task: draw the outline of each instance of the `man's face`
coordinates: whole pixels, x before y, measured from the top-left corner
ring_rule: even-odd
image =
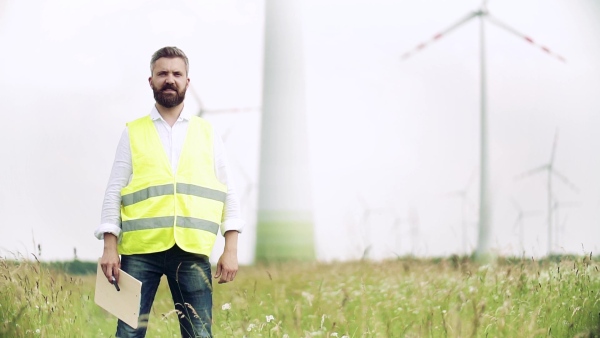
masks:
[[[190,80],[187,76],[186,68],[184,60],[178,57],[172,58],[163,58],[156,60],[149,82],[154,93],[154,97],[157,103],[167,108],[171,108],[176,106],[183,102],[188,85]]]

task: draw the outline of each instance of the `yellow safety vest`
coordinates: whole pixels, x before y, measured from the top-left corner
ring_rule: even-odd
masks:
[[[221,223],[227,189],[216,177],[214,166],[213,129],[207,121],[195,116],[190,119],[186,136],[180,157],[176,173],[172,173],[172,168],[151,117],[148,115],[127,124],[131,148],[133,174],[130,183],[121,190],[121,219],[122,237],[118,247],[120,254],[138,254],[158,252],[171,248],[175,243],[185,251],[210,256]]]

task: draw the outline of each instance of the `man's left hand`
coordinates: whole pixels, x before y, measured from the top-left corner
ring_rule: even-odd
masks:
[[[237,252],[225,251],[218,260],[216,271],[214,278],[219,278],[218,284],[226,283],[233,281],[235,277],[238,270],[238,265]]]

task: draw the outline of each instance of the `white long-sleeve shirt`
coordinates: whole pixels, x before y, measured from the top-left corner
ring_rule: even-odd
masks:
[[[120,239],[121,227],[121,216],[120,212],[121,202],[121,189],[131,181],[132,175],[132,158],[128,130],[126,127],[121,136],[117,149],[108,184],[105,193],[101,216],[101,222],[93,234],[99,239],[104,239],[104,233],[112,233]],[[215,132],[213,141],[215,173],[218,180],[227,186],[227,191],[222,222],[220,229],[222,234],[230,230],[241,232],[244,225],[241,215],[241,210],[238,195],[235,189],[227,162],[224,146],[220,137]],[[150,116],[154,123],[167,156],[170,160],[173,172],[176,172],[189,123],[190,117],[184,108],[172,128],[161,116],[154,106]]]

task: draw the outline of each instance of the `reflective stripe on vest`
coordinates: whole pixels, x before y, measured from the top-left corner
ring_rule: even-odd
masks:
[[[173,195],[174,193],[173,184],[166,184],[168,185],[155,186],[146,188],[127,195],[122,195],[122,206],[128,206],[153,197],[168,195]],[[180,183],[176,183],[177,190],[176,188],[177,193],[190,195],[212,199],[218,201],[225,202],[226,194],[224,192],[190,184]]]
[[[121,191],[122,238],[119,244],[119,253],[124,254],[150,253],[167,250],[176,243],[185,251],[207,255],[211,253],[221,222],[227,187],[217,180],[214,170],[213,131],[210,125],[198,116],[190,119],[176,174],[174,175],[157,131],[149,115],[127,124],[131,146],[133,171],[132,180]]]

